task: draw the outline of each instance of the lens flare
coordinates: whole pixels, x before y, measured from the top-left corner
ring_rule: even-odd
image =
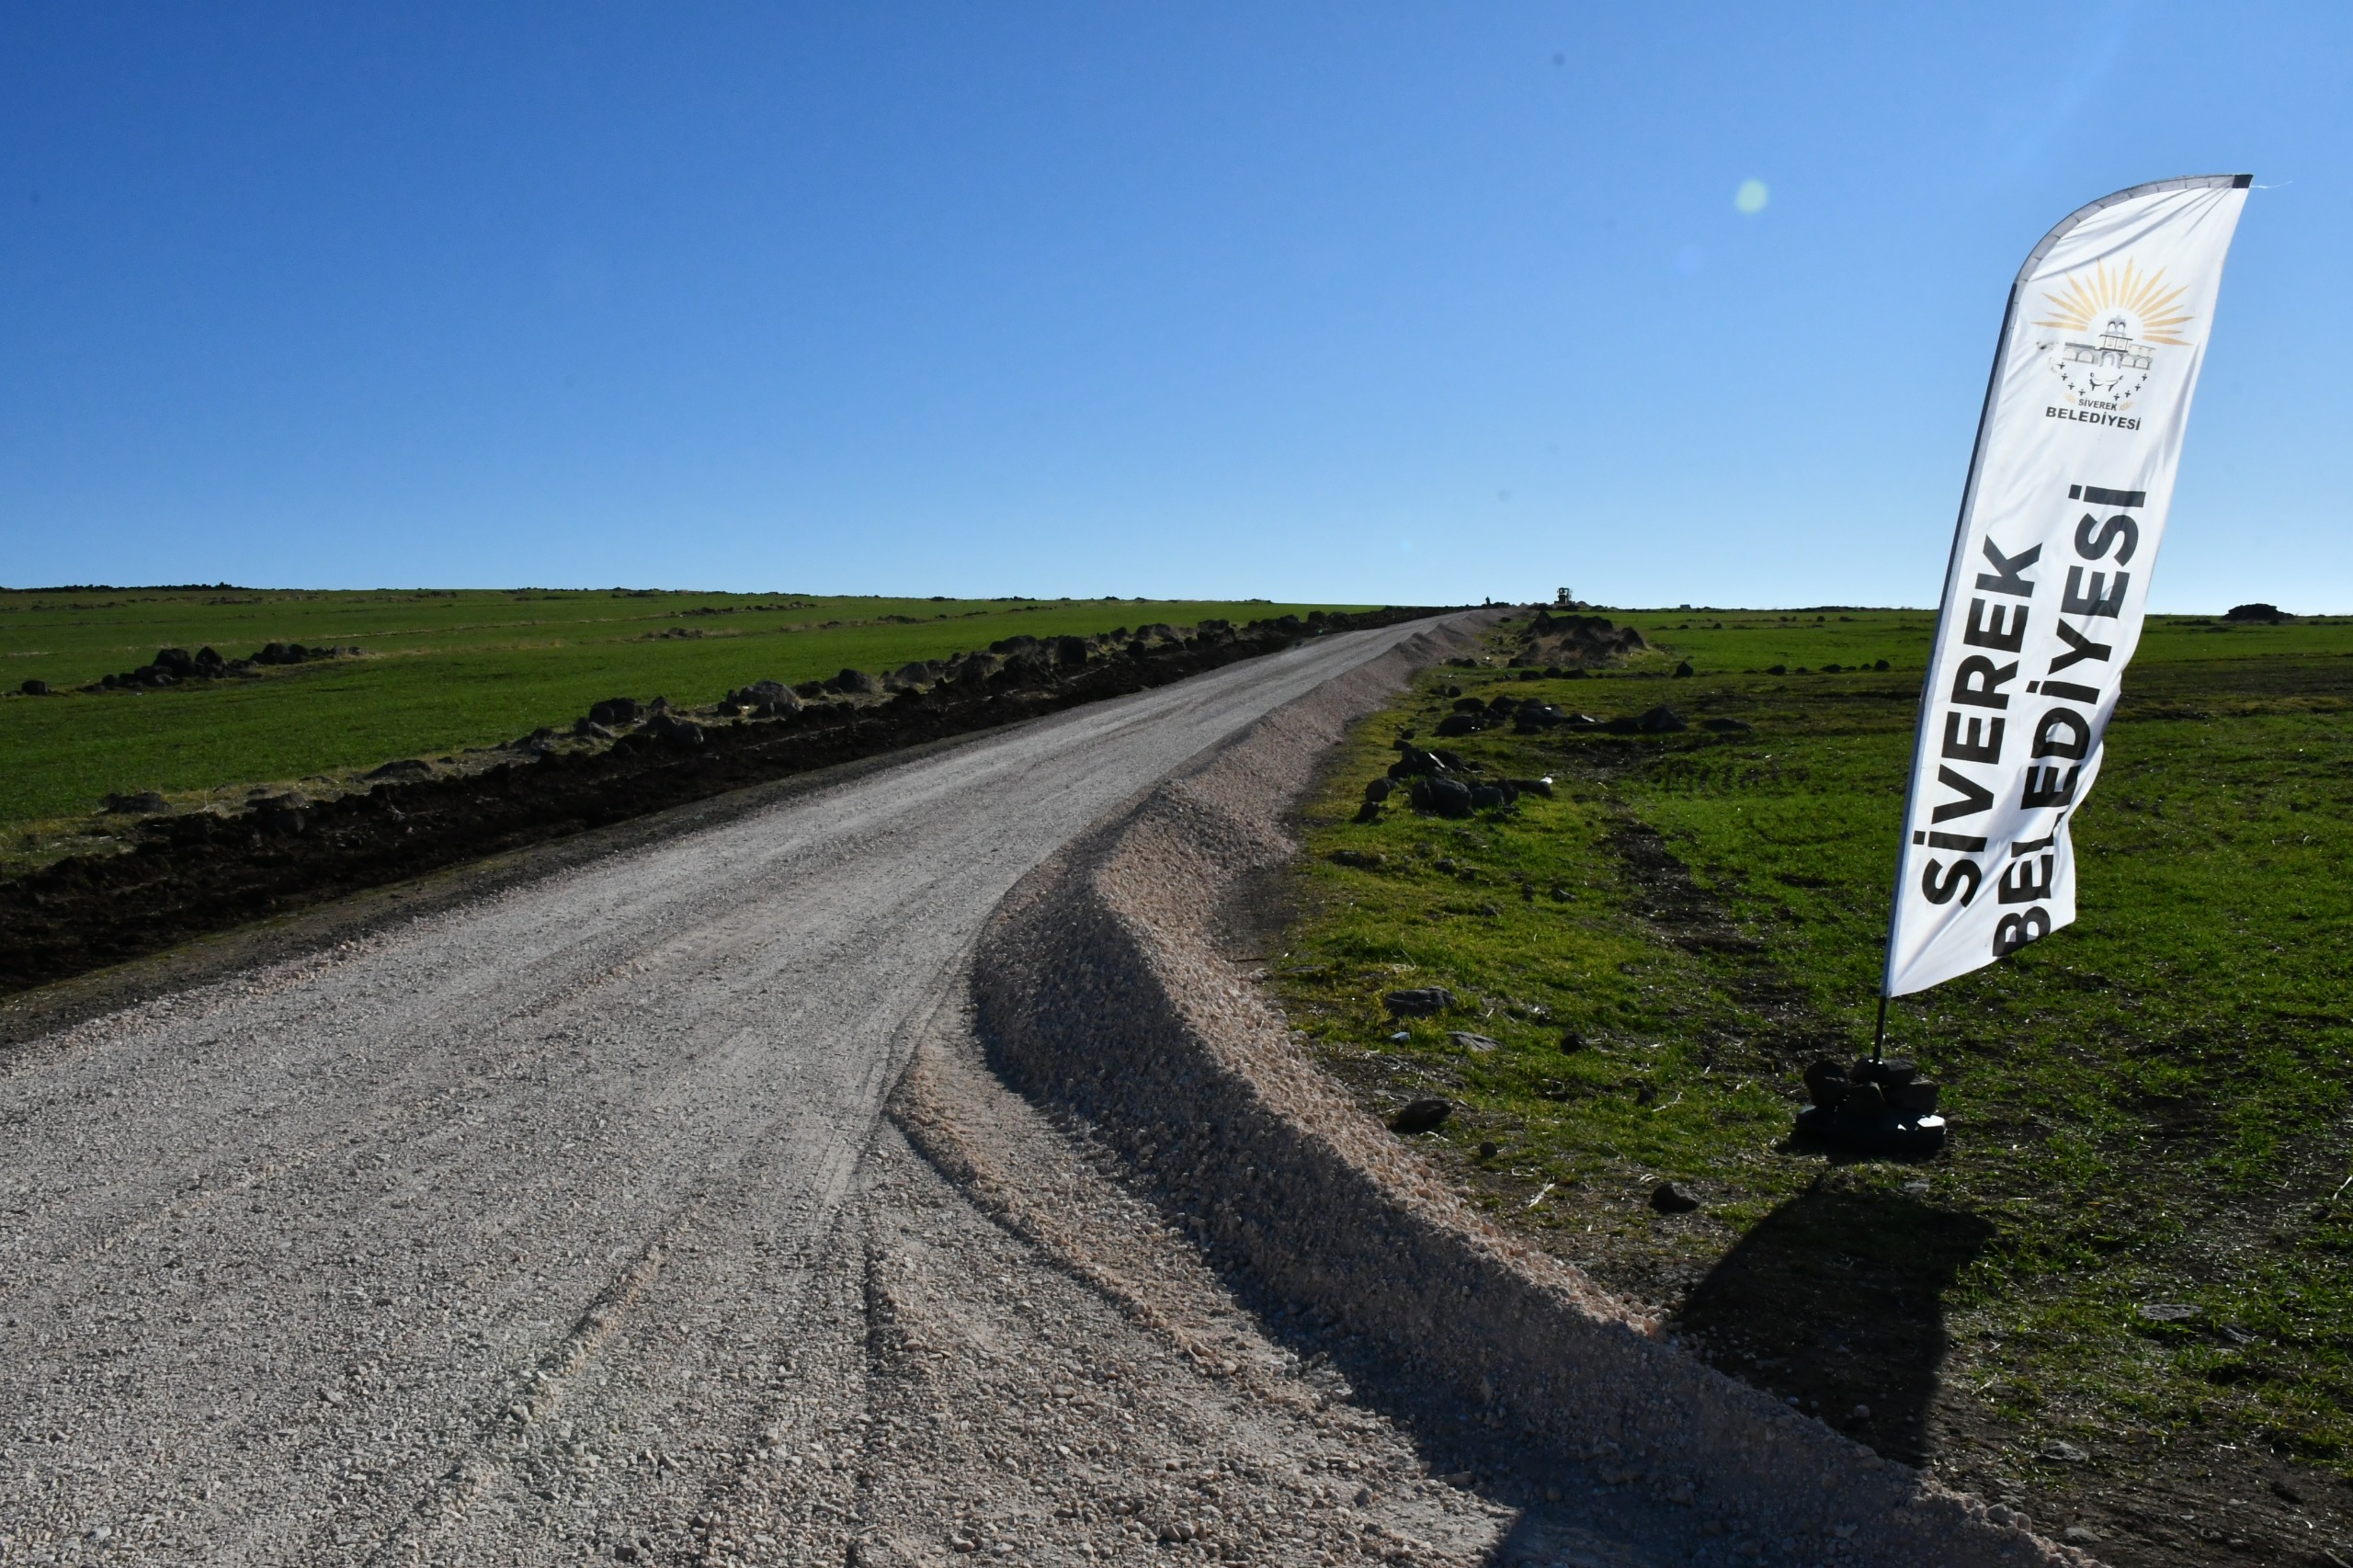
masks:
[[[1753,215],[1764,210],[1769,201],[1769,189],[1764,181],[1753,178],[1743,181],[1736,190],[1733,204],[1736,210],[1745,215]]]

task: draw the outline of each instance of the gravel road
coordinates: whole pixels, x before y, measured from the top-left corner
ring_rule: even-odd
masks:
[[[960,966],[989,911],[1022,873],[1108,809],[1271,709],[1414,634],[1411,627],[1347,635],[960,745],[229,976],[36,1038],[0,1055],[0,1560],[17,1562],[972,1561],[1086,1562],[1150,1551],[1304,1562],[1368,1545],[1432,1562],[1479,1562],[1516,1527],[1498,1505],[1429,1478],[1401,1435],[1252,1331],[1173,1239],[1125,1276],[1163,1281],[1140,1296],[1010,1230],[910,1147],[882,1110],[924,1031],[957,1036]],[[1070,1222],[1131,1252],[1157,1233],[1077,1163]],[[957,1095],[981,1121],[1012,1128],[1027,1110],[976,1072]],[[1032,1126],[1031,1176],[1074,1154]],[[1588,1561],[1635,1562],[1595,1541]]]

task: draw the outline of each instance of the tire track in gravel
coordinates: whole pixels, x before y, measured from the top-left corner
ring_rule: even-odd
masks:
[[[984,917],[1017,878],[1100,814],[1243,725],[1415,633],[1406,628],[1347,635],[971,742],[369,931],[335,947],[153,998],[32,1040],[0,1057],[0,1561],[15,1562],[536,1562],[608,1557],[839,1562],[847,1540],[932,1542],[921,1472],[856,1479],[863,1448],[842,1441],[835,1418],[868,1401],[870,1247],[912,1235],[896,1201],[937,1218],[953,1189],[864,1176],[879,1135],[917,1164],[878,1119],[917,1020],[932,1014]],[[997,1258],[1006,1287],[949,1269],[926,1293],[946,1320],[995,1315],[1048,1264]],[[724,1533],[755,1497],[770,1527]],[[1275,1421],[1221,1396],[1219,1420]],[[1074,1467],[1066,1484],[1116,1484]]]

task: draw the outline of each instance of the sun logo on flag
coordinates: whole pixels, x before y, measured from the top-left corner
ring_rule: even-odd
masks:
[[[2063,289],[2044,295],[2045,318],[2032,324],[2059,331],[2063,337],[2036,346],[2051,356],[2052,368],[2067,388],[2069,401],[2095,409],[2125,409],[2146,384],[2159,347],[2188,346],[2179,332],[2193,317],[2177,307],[2187,288],[2166,289],[2162,267],[2144,274],[2129,258],[2115,269],[2103,261],[2089,271],[2069,275]]]

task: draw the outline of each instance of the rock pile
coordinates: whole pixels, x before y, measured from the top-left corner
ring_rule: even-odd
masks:
[[[1915,1062],[1900,1060],[1859,1060],[1847,1067],[1823,1057],[1805,1069],[1803,1078],[1813,1103],[1797,1116],[1798,1132],[1856,1152],[1897,1154],[1927,1154],[1942,1147],[1946,1132],[1945,1119],[1935,1114],[1940,1085],[1918,1076]]]
[[[790,688],[777,681],[763,679],[728,692],[718,706],[719,711],[725,715],[775,718],[790,714],[801,707],[801,699]]]
[[[1550,610],[1539,609],[1524,633],[1522,646],[1508,662],[1512,666],[1580,668],[1599,666],[1648,646],[1640,632],[1631,627],[1620,628],[1604,617],[1575,614],[1554,616]]]
[[[1367,823],[1378,817],[1381,804],[1402,784],[1415,811],[1451,818],[1469,817],[1474,811],[1509,806],[1523,793],[1552,795],[1552,780],[1480,777],[1470,763],[1451,751],[1441,749],[1422,750],[1402,740],[1394,743],[1401,755],[1388,770],[1387,778],[1370,782],[1357,820]]]
[[[256,666],[292,665],[360,654],[359,647],[308,646],[299,643],[271,642],[247,658],[226,659],[209,645],[192,653],[179,647],[160,648],[149,663],[129,672],[108,674],[84,690],[150,689],[199,680],[210,680],[249,674]]]
[[[288,665],[358,654],[360,651],[357,646],[346,647],[271,642],[251,656],[250,664],[263,665]]]
[[[251,918],[253,910],[380,885],[485,852],[563,835],[741,788],[1130,694],[1294,646],[1302,637],[1419,620],[1437,610],[1398,608],[1321,619],[1204,623],[1188,633],[1162,626],[1094,638],[1008,639],[1000,649],[924,665],[925,684],[902,665],[897,690],[856,671],[792,693],[775,682],[756,682],[703,710],[676,710],[662,699],[608,698],[570,726],[570,741],[551,729],[439,764],[413,758],[388,765],[357,789],[326,789],[305,804],[142,812],[136,855],[108,850],[66,858],[0,884],[0,992],[64,977]],[[186,665],[200,679],[214,660],[195,653]],[[220,661],[227,674],[252,674],[252,661]],[[152,669],[175,681],[170,653]],[[349,652],[303,648],[303,661]]]

